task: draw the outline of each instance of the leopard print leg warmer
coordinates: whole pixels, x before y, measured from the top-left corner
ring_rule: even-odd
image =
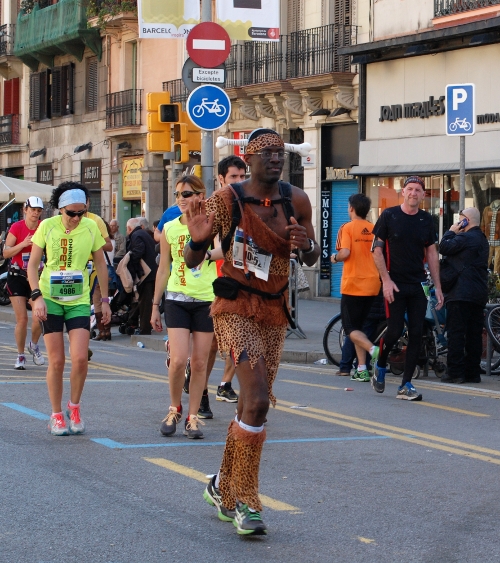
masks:
[[[229,509],[234,508],[236,499],[255,510],[262,511],[262,506],[258,492],[258,477],[262,448],[266,438],[266,429],[259,433],[255,433],[244,430],[234,421],[230,426],[226,446],[228,455],[224,452],[223,464],[221,470],[220,488],[224,506]],[[224,466],[231,456],[233,465],[229,468]],[[230,448],[227,447],[230,441]]]

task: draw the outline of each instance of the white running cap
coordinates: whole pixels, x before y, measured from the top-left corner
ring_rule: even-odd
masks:
[[[26,201],[25,203],[25,207],[38,208],[44,209],[44,206],[42,201],[40,197],[35,196],[30,196]]]

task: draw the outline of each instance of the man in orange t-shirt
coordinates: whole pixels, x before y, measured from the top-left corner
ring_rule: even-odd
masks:
[[[371,207],[371,200],[362,193],[350,195],[348,209],[350,222],[342,225],[338,231],[336,247],[337,253],[331,256],[331,261],[335,263],[344,262],[341,284],[341,306],[342,324],[345,332],[355,345],[358,362],[357,370],[351,379],[360,381],[369,382],[370,378],[366,364],[366,352],[370,352],[373,358],[378,358],[378,347],[373,346],[362,331],[362,327],[369,313],[373,301],[380,291],[381,284],[379,274],[374,262],[371,250],[374,236],[372,232],[374,225],[365,219]]]

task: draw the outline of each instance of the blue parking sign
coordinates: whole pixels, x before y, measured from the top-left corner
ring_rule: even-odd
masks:
[[[225,91],[221,88],[213,85],[203,85],[193,90],[189,96],[186,105],[186,110],[191,121],[198,127],[203,130],[212,131],[220,128],[228,121],[231,111],[231,103],[229,98]]]
[[[455,84],[446,86],[446,134],[449,136],[457,136],[474,135],[476,118],[475,109],[475,84]]]

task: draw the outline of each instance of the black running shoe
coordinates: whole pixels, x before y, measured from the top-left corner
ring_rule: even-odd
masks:
[[[199,409],[198,412],[198,417],[204,419],[212,419],[213,417],[213,413],[210,408],[208,392],[206,395],[205,392],[202,396]]]
[[[222,503],[222,498],[219,489],[215,486],[215,482],[216,476],[214,475],[209,482],[203,494],[203,496],[207,503],[211,505],[216,507],[218,511],[218,518],[222,521],[233,522],[235,517],[235,511],[225,508]]]
[[[263,535],[267,534],[267,528],[263,521],[259,512],[249,508],[247,504],[243,504],[238,501],[236,502],[235,517],[232,524],[237,528],[237,533],[241,535]]]
[[[232,403],[236,403],[238,400],[238,396],[234,390],[233,390],[230,382],[226,382],[224,385],[218,386],[216,397],[216,401],[224,401]]]
[[[190,358],[188,358],[186,366],[185,375],[185,380],[183,388],[183,391],[187,394],[189,394],[189,389],[191,373]]]
[[[166,436],[170,436],[176,433],[176,426],[180,421],[182,417],[182,407],[180,411],[175,407],[170,406],[169,411],[166,416],[163,420],[160,427],[160,431],[162,435]]]

